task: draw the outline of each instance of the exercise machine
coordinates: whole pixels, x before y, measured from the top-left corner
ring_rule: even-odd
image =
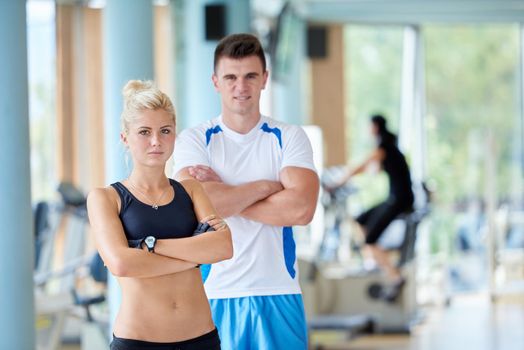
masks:
[[[54,202],[41,202],[36,205],[34,211],[35,233],[35,272],[34,276],[36,308],[37,350],[44,350],[57,349],[64,339],[68,342],[80,342],[80,333],[84,332],[84,325],[95,323],[91,310],[92,305],[103,303],[105,298],[102,292],[94,295],[87,295],[79,290],[79,281],[91,279],[101,283],[105,282],[107,278],[107,273],[97,253],[86,246],[88,224],[87,220],[86,199],[82,193],[69,183],[61,183],[57,189],[60,196],[60,201]],[[67,330],[72,323],[76,323],[78,329],[74,330],[72,335]],[[101,335],[107,328],[103,322],[98,322]],[[91,347],[95,349],[101,347]]]
[[[323,202],[328,219],[324,235],[316,256],[310,261],[301,260],[301,270],[304,274],[302,284],[306,309],[311,320],[331,319],[335,325],[339,318],[337,327],[327,324],[318,328],[344,330],[343,323],[347,322],[350,335],[352,330],[394,333],[409,333],[412,325],[420,321],[421,315],[417,307],[416,296],[416,282],[415,245],[418,226],[429,211],[429,192],[424,190],[425,196],[424,205],[411,212],[400,215],[386,230],[379,241],[384,248],[397,256],[397,265],[401,270],[406,282],[397,298],[391,303],[382,297],[387,280],[379,270],[369,270],[364,268],[362,256],[359,251],[359,245],[349,230],[354,226],[353,219],[348,215],[347,202],[356,191],[348,184],[335,188],[329,188],[330,181],[323,178]],[[329,175],[341,171],[338,169],[326,169],[325,174]],[[360,321],[355,323],[350,320]]]

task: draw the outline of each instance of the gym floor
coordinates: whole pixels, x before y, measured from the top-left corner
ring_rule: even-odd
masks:
[[[318,332],[312,335],[312,349],[333,350],[460,350],[465,348],[469,350],[524,350],[524,296],[500,299],[497,303],[492,304],[486,294],[456,295],[448,307],[433,308],[427,311],[425,320],[413,330],[412,336],[404,335],[380,335],[360,336],[348,341],[341,333],[325,332]],[[80,350],[80,346],[69,345],[61,347],[61,350]],[[318,343],[322,343],[322,347],[317,347]]]
[[[361,336],[349,341],[343,339],[343,335],[334,333],[312,334],[313,350],[316,342],[322,342],[321,350],[453,350],[457,349],[480,350],[524,350],[524,296],[502,299],[492,305],[487,294],[476,294],[455,296],[448,307],[433,308],[427,311],[425,320],[413,330],[412,335],[383,335]]]

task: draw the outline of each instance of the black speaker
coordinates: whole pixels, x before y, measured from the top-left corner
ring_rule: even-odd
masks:
[[[309,58],[323,58],[327,57],[327,28],[324,26],[312,25],[307,27],[307,53]]]
[[[219,40],[223,38],[226,34],[226,6],[223,4],[211,4],[205,6],[205,40]]]

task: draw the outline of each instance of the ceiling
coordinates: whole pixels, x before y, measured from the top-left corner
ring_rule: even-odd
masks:
[[[295,13],[306,20],[320,22],[394,24],[452,23],[524,23],[524,0],[250,0],[255,14],[270,17],[277,17],[285,3],[289,3]],[[102,8],[107,0],[54,0],[58,3],[65,4],[81,3]],[[155,3],[166,5],[170,0],[151,0]],[[222,0],[226,2],[233,3],[238,0]]]
[[[299,16],[308,20],[320,22],[406,24],[443,23],[524,23],[524,0],[290,0],[293,9]],[[268,9],[281,8],[286,0],[251,0],[255,9]],[[268,7],[268,3],[274,5]],[[276,7],[275,3],[281,5]]]

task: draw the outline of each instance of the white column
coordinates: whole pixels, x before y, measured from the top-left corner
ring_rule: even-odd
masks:
[[[513,204],[520,209],[524,202],[524,119],[524,25],[521,23],[520,28],[519,52],[520,56],[519,73],[519,91],[518,96],[519,110],[516,115],[515,122],[513,140],[513,160],[514,163],[511,183]]]
[[[26,1],[0,1],[0,75],[0,118],[2,126],[0,130],[0,163],[2,167],[0,174],[0,237],[3,247],[0,257],[0,349],[11,349],[30,350],[35,348],[35,330],[33,284],[33,270],[34,248],[31,205],[30,170],[30,150],[28,110],[28,84],[26,30]]]
[[[415,190],[421,190],[418,186],[426,177],[427,166],[426,165],[427,152],[425,118],[425,104],[424,61],[422,37],[418,26],[407,26],[404,32],[404,42],[402,74],[401,109],[401,115],[399,137],[399,147],[403,152],[411,154],[411,171],[415,186]]]
[[[124,150],[120,142],[120,116],[123,106],[122,89],[127,80],[134,79],[154,79],[153,40],[153,6],[151,0],[107,0],[103,15],[104,37],[103,59],[104,71],[105,155],[106,180],[108,184],[124,179],[129,175],[132,164],[126,165],[124,158]],[[111,329],[120,304],[121,298],[119,286],[114,278],[109,277],[108,297],[111,316]]]

